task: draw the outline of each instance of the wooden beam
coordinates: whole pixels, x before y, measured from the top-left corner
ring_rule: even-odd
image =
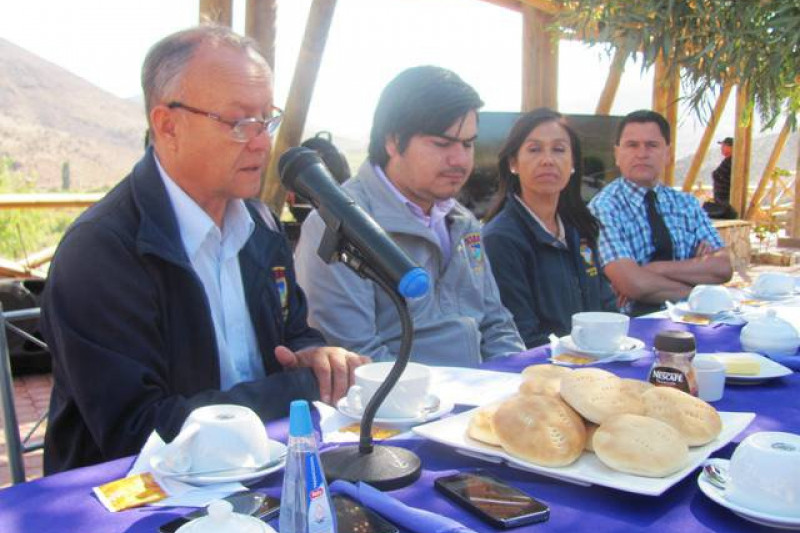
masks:
[[[683,192],[690,192],[693,186],[707,152],[710,144],[715,132],[720,118],[723,113],[732,89],[732,84],[729,83],[724,85],[720,94],[716,102],[700,142],[692,160],[689,170],[684,180],[683,187]]]
[[[663,172],[663,184],[673,186],[675,181],[674,172],[676,143],[675,139],[677,132],[677,116],[680,85],[678,68],[673,69],[672,72],[660,53],[655,62],[655,67],[653,86],[652,109],[665,117],[670,126],[672,137],[670,145],[670,158]]]
[[[791,235],[794,237],[800,237],[800,209],[798,209],[798,200],[800,200],[800,136],[798,136],[798,146],[795,170],[794,196],[793,207],[792,220]]]
[[[609,115],[623,74],[626,61],[629,56],[629,52],[627,48],[619,45],[616,50],[611,64],[609,70],[608,75],[596,108],[595,114],[600,115]]]
[[[99,201],[106,193],[35,193],[33,194],[0,194],[0,209],[48,208],[61,208],[80,207],[85,208]]]
[[[525,5],[522,10],[523,16],[523,41],[522,110],[527,111],[540,107],[558,108],[557,94],[558,90],[558,34],[554,34],[548,29],[554,21],[554,17],[535,8]]]
[[[558,13],[560,9],[555,3],[550,0],[520,0],[521,4],[528,6],[548,15],[554,15]]]
[[[199,5],[199,21],[201,24],[207,22],[213,22],[228,27],[232,27],[232,8],[233,0],[200,0]]]
[[[740,215],[744,214],[747,206],[747,198],[749,177],[752,112],[752,103],[746,81],[737,85],[736,98],[736,122],[734,138],[731,183],[731,205]]]
[[[752,220],[757,211],[767,185],[788,138],[791,130],[791,122],[788,116],[779,134],[763,172],[759,182],[754,192],[746,214],[746,219]]]
[[[276,0],[247,0],[245,22],[245,35],[254,39],[258,44],[271,69],[275,71],[275,44],[277,9],[277,4]]]
[[[280,184],[277,165],[279,157],[289,148],[300,144],[316,79],[321,62],[328,34],[336,6],[336,0],[314,0],[310,8],[304,36],[296,65],[285,108],[285,116],[272,149],[272,155],[266,173],[261,199],[271,207],[275,212],[280,213],[284,205],[286,192]]]

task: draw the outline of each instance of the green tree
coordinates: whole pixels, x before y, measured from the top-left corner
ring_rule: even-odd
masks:
[[[710,97],[725,82],[747,82],[755,103],[767,126],[771,126],[783,111],[793,116],[800,108],[800,0],[553,0],[561,7],[556,23],[567,32],[575,32],[589,43],[607,46],[610,51],[619,46],[642,52],[643,68],[649,68],[661,53],[672,70],[679,67],[684,91],[692,107],[703,117],[710,108]]]

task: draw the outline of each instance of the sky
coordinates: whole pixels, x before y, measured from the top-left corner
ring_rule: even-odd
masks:
[[[488,111],[519,111],[521,96],[521,14],[478,0],[338,0],[307,122],[341,135],[360,138],[368,136],[372,113],[382,87],[403,69],[420,64],[433,64],[452,69],[479,91]],[[198,0],[1,0],[4,5],[0,19],[0,36],[78,75],[117,96],[128,98],[140,95],[139,69],[149,47],[163,36],[198,22]],[[592,114],[606,78],[610,60],[600,47],[591,48],[579,42],[561,41],[559,63],[559,111],[566,113]],[[312,0],[278,0],[275,87],[275,101],[280,107],[285,101]],[[641,65],[629,60],[611,114],[622,114],[651,105],[652,72],[641,73]],[[681,109],[677,151],[678,156],[693,152],[704,129],[687,109]],[[718,139],[734,134],[733,102],[731,98],[715,135]],[[234,0],[234,29],[243,32],[245,0]]]

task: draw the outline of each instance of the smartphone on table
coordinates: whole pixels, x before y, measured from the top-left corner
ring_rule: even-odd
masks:
[[[233,504],[233,512],[256,517],[266,521],[276,516],[280,507],[280,499],[253,491],[247,491],[234,494],[223,499]],[[206,509],[202,508],[166,523],[159,528],[159,533],[174,533],[182,526],[191,520],[207,515]]]
[[[332,495],[333,504],[335,508],[337,520],[337,529],[338,533],[399,533],[398,528],[376,513],[350,497],[343,494],[338,493]]]
[[[481,470],[456,474],[437,478],[434,483],[435,487],[445,495],[474,513],[495,527],[508,528],[545,521],[549,518],[550,511],[548,506],[520,490]]]

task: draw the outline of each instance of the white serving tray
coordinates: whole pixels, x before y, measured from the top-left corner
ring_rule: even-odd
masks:
[[[682,470],[663,478],[651,478],[633,475],[613,470],[605,465],[592,453],[586,452],[574,463],[566,467],[556,468],[539,466],[509,455],[501,448],[482,443],[467,436],[468,423],[475,409],[453,416],[413,428],[414,432],[430,440],[450,446],[465,454],[494,462],[504,462],[512,467],[586,486],[591,485],[598,485],[633,493],[651,496],[658,496],[693,472],[697,468],[714,452],[730,442],[755,419],[755,413],[727,412],[719,412],[723,425],[722,433],[713,441],[703,446],[689,448],[689,462]]]

